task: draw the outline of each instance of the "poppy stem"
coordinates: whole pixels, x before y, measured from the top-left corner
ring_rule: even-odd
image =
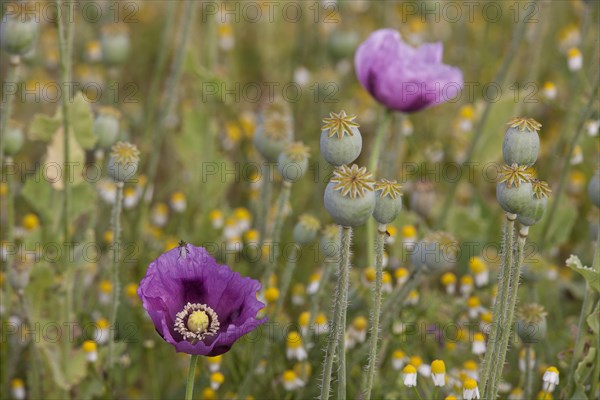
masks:
[[[261,188],[261,204],[259,204],[258,209],[260,211],[258,217],[258,224],[260,231],[260,236],[262,243],[264,240],[267,236],[268,214],[269,216],[272,194],[273,188],[273,184],[272,177],[268,168],[263,165],[262,177],[264,177],[264,181]]]
[[[279,313],[282,308],[290,286],[294,272],[296,268],[298,256],[298,252],[300,245],[294,243],[292,247],[292,251],[287,257],[287,264],[283,276],[281,284],[280,294],[277,300],[275,308],[273,312],[272,317],[276,317]]]
[[[587,332],[586,325],[588,316],[593,312],[593,307],[597,296],[590,284],[586,282],[586,288],[578,323],[577,334],[574,345],[573,354],[570,366],[567,382],[562,394],[564,398],[570,398],[572,395],[574,381],[574,376],[577,364],[581,361],[582,354],[586,343],[585,337]],[[600,234],[599,234],[596,241],[596,247],[592,263],[592,268],[596,271],[600,271]]]
[[[70,142],[71,120],[71,110],[72,94],[68,89],[67,85],[72,81],[72,53],[74,34],[73,7],[66,7],[67,10],[65,14],[59,16],[57,23],[58,31],[59,53],[59,67],[62,93],[67,93],[62,98],[61,106],[63,135],[63,157],[64,167],[62,215],[63,242],[66,244],[70,242],[70,221],[69,217],[71,201],[70,175]],[[72,284],[70,274],[70,266],[68,260],[64,260],[64,288],[65,292],[64,307],[64,316],[66,324],[71,322],[72,304]],[[62,345],[62,353],[65,371],[70,363],[70,355],[71,345],[70,341],[65,339]],[[63,2],[60,0],[56,4],[59,9],[63,9]]]
[[[144,135],[151,138],[152,147],[148,161],[146,174],[148,178],[140,198],[145,199],[149,188],[153,186],[158,169],[162,145],[167,132],[167,120],[173,116],[177,104],[179,83],[182,74],[185,55],[190,34],[195,8],[194,2],[190,0],[185,0],[180,18],[177,24],[179,31],[176,33],[178,42],[177,50],[172,60],[168,77],[165,86],[165,99],[159,110],[157,123],[150,123],[150,132]],[[139,232],[141,225],[141,220],[143,215],[147,214],[148,208],[148,203],[142,200],[135,219],[134,228],[134,232]]]
[[[371,313],[371,336],[369,358],[367,377],[367,383],[364,394],[366,400],[370,400],[376,370],[377,348],[379,338],[380,326],[379,327],[382,301],[382,287],[383,265],[383,257],[385,244],[386,224],[381,224],[378,228],[378,233],[375,244],[376,265],[376,271],[375,284],[373,292],[373,301]]]
[[[6,100],[3,104],[2,112],[0,116],[0,139],[0,167],[5,171],[10,170],[4,167],[14,163],[11,156],[4,159],[4,145],[7,132],[8,122],[11,114],[15,96],[5,92]],[[14,202],[15,195],[14,178],[13,174],[7,173],[5,179],[7,184],[6,211],[7,215],[6,226],[6,242],[12,245],[14,242],[14,227],[15,223]],[[5,82],[8,84],[18,83],[21,61],[19,56],[13,56],[10,60]],[[5,371],[8,371],[8,357],[4,357],[2,364],[2,383],[5,388],[9,388],[9,374]],[[9,282],[9,279],[5,279],[3,285],[2,289],[5,295],[4,298],[10,310],[10,300],[12,297],[12,287]],[[10,276],[10,269],[13,264],[13,257],[12,252],[8,251],[6,258],[6,274]],[[4,392],[3,395],[9,396],[9,392]]]
[[[391,321],[392,316],[400,317],[403,308],[404,302],[409,293],[416,287],[419,282],[422,269],[418,269],[412,273],[408,279],[400,288],[396,288],[386,299],[386,300],[382,307],[384,311],[380,327],[386,332]]]
[[[350,250],[352,238],[352,227],[343,227],[341,239],[341,288],[339,308],[338,327],[339,342],[338,343],[338,394],[337,399],[342,400],[346,400],[346,365],[345,332],[347,316],[348,297],[349,287],[350,261]]]
[[[186,387],[185,400],[192,400],[193,396],[194,385],[195,377],[195,373],[197,362],[199,355],[191,355]]]
[[[532,390],[533,377],[533,373],[532,369],[536,366],[531,367],[530,364],[532,360],[532,344],[525,344],[525,367],[524,390],[524,398],[531,398]]]
[[[555,220],[554,216],[558,209],[558,206],[565,188],[567,175],[571,167],[571,158],[575,148],[585,128],[585,124],[590,116],[594,111],[594,105],[597,98],[596,94],[600,85],[600,72],[595,78],[592,90],[586,106],[580,116],[577,129],[575,133],[568,144],[568,148],[563,161],[560,173],[558,186],[554,194],[552,203],[544,222],[542,238],[540,246],[543,250],[551,234],[554,230],[551,227],[551,223]]]
[[[507,300],[509,285],[510,284],[509,273],[512,264],[514,235],[514,227],[516,216],[513,214],[507,214],[506,220],[504,225],[503,240],[502,262],[498,280],[498,291],[494,305],[493,312],[493,320],[491,326],[491,331],[488,342],[489,348],[484,359],[481,384],[482,393],[485,393],[488,385],[494,373],[494,368],[502,368],[496,363],[493,367],[491,363],[497,360],[501,343],[500,342],[501,331],[506,327],[504,319],[504,311]]]
[[[502,63],[493,80],[501,87],[504,85],[509,69],[513,61],[517,59],[516,54],[523,40],[526,26],[525,17],[519,20],[512,37],[511,43]],[[495,103],[487,100],[483,113],[476,126],[474,135],[465,156],[464,161],[461,166],[467,166],[471,163],[479,142],[483,135],[487,120],[491,113],[491,108]],[[451,183],[446,195],[445,201],[442,207],[442,212],[436,224],[436,229],[442,229],[449,214],[449,211],[455,199],[455,195],[461,179],[454,179]]]
[[[501,378],[509,341],[516,305],[520,276],[520,271],[524,256],[524,248],[526,241],[528,231],[528,227],[522,227],[518,239],[518,244],[516,249],[512,248],[515,252],[510,269],[510,273],[508,281],[506,299],[503,314],[503,319],[500,331],[500,336],[497,340],[499,346],[495,346],[497,351],[495,356],[496,364],[495,368],[491,368],[490,376],[490,380],[486,389],[490,398],[496,398],[499,382]]]
[[[388,109],[385,109],[384,114],[376,133],[369,161],[368,169],[374,177],[377,176],[377,173],[381,150],[385,136],[392,118],[392,110]],[[373,265],[374,255],[374,250],[372,244],[375,240],[375,222],[373,218],[369,218],[367,222],[367,261],[366,265],[369,266]]]
[[[8,124],[12,111],[14,100],[17,95],[11,95],[8,91],[5,95],[6,99],[3,103],[4,107],[0,116],[0,137],[5,138],[7,133]],[[18,55],[13,55],[10,59],[5,84],[17,84],[20,75],[21,57]],[[4,140],[0,140],[0,165],[3,165],[4,159]]]
[[[266,267],[262,277],[262,282],[267,284],[271,275],[274,271],[276,266],[276,262],[279,255],[279,245],[282,227],[285,219],[285,208],[290,196],[292,183],[288,181],[284,181],[277,200],[277,206],[274,218],[274,225],[271,238],[272,242],[272,247],[273,253],[269,255]]]
[[[112,307],[110,321],[110,328],[113,333],[113,337],[110,338],[109,344],[108,367],[109,371],[111,371],[114,363],[114,347],[116,331],[116,323],[119,304],[120,285],[119,266],[119,257],[120,235],[121,228],[120,224],[120,220],[122,208],[123,190],[124,182],[117,182],[117,186],[116,199],[112,215],[111,227],[113,232],[114,238],[112,245],[113,253],[112,258]],[[108,374],[112,376],[112,371]]]
[[[6,243],[10,244],[14,243],[15,209],[15,194],[14,175],[9,173],[6,176],[7,189],[6,200],[6,212],[7,216],[6,221]],[[13,307],[11,302],[13,291],[9,279],[4,279],[2,285],[3,295],[2,302],[7,305],[9,310]],[[10,376],[9,369],[10,359],[8,356],[3,358],[1,371],[2,377],[2,383],[6,389],[10,387],[9,382]],[[11,276],[13,265],[13,254],[9,250],[6,254],[5,272],[7,276]],[[4,161],[6,165],[10,165],[14,162],[11,157],[6,157]],[[9,396],[9,392],[3,393],[7,399]]]
[[[328,399],[331,385],[331,378],[336,349],[338,348],[338,343],[340,339],[341,325],[343,322],[341,309],[345,307],[343,303],[344,295],[343,291],[344,281],[344,261],[349,262],[351,228],[344,228],[340,227],[342,231],[341,263],[338,264],[336,288],[334,297],[333,308],[331,319],[331,327],[328,338],[322,375],[321,393],[319,398],[322,400]],[[347,249],[343,246],[347,244]],[[344,241],[344,236],[347,239]],[[346,277],[346,280],[350,278]]]
[[[316,333],[313,326],[315,322],[318,311],[321,298],[329,282],[329,278],[331,274],[331,271],[336,267],[329,257],[324,260],[322,271],[319,284],[317,291],[311,296],[311,300],[310,313],[308,326],[309,332],[311,329],[313,330],[311,335],[309,335],[309,343],[316,339]]]

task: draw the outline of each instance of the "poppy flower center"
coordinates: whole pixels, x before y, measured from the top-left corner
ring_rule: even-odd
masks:
[[[181,334],[185,340],[189,341],[194,344],[208,336],[214,335],[218,332],[220,325],[216,312],[211,308],[205,304],[193,303],[187,303],[182,310],[176,315],[175,326],[175,330]]]
[[[209,324],[209,318],[205,311],[194,311],[188,318],[187,326],[192,332],[201,333],[205,331]]]

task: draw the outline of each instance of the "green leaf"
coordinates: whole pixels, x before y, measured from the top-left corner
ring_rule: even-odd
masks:
[[[580,361],[576,368],[574,376],[575,387],[575,391],[573,394],[572,399],[588,399],[588,398],[585,392],[585,383],[591,373],[593,369],[596,356],[597,349],[594,347],[590,347],[584,359]]]
[[[235,171],[235,165],[226,157],[222,154],[213,134],[198,134],[198,132],[205,132],[213,129],[208,122],[210,118],[194,109],[191,108],[183,112],[182,123],[182,131],[180,135],[175,136],[172,140],[185,170],[199,171],[194,177],[196,187],[202,187],[205,201],[202,202],[201,209],[206,211],[217,206],[235,179],[235,175],[231,174],[225,176],[223,171]],[[213,175],[206,175],[204,169],[208,170],[209,166],[217,173]],[[202,160],[201,168],[198,167],[198,160],[199,156]]]
[[[44,326],[44,323],[50,323],[50,320],[44,320],[44,316],[53,315],[60,306],[58,288],[56,281],[54,270],[44,263],[36,263],[31,270],[30,281],[25,290],[25,296],[27,300],[28,308],[28,317],[33,323],[37,323],[41,326]]]
[[[62,214],[56,209],[61,203],[62,196],[60,192],[56,191],[51,184],[44,176],[40,168],[35,174],[27,179],[21,193],[23,197],[32,208],[40,217],[45,225],[54,230]]]
[[[72,351],[69,356],[69,360],[65,369],[61,355],[60,342],[56,343],[52,343],[44,340],[40,340],[35,343],[38,348],[45,357],[52,374],[53,379],[58,386],[65,390],[69,390],[83,380],[87,374],[87,362],[85,353],[81,350]]]
[[[583,265],[577,256],[572,255],[566,261],[566,266],[576,272],[583,276],[589,286],[590,287],[597,292],[600,292],[600,274],[592,268]]]
[[[598,302],[594,310],[587,318],[587,322],[590,327],[595,335],[598,335],[600,332],[600,321],[599,317],[600,313],[600,302]]]
[[[504,134],[506,130],[506,124],[510,118],[514,116],[514,112],[517,105],[512,91],[504,89],[502,98],[490,105],[492,108],[486,122],[483,127],[482,131],[482,135],[474,153],[472,161],[480,163],[480,167],[494,160],[499,160],[502,156],[502,143],[504,138]],[[490,89],[490,94],[493,89]]]
[[[63,191],[54,189],[50,181],[43,176],[42,170],[38,170],[35,175],[27,179],[21,193],[22,196],[33,209],[40,217],[43,223],[49,228],[49,232],[57,228],[62,217],[61,207],[64,197]],[[71,191],[71,206],[69,210],[70,220],[73,221],[82,215],[92,210],[95,206],[96,193],[91,185],[86,182],[72,186]]]
[[[547,243],[551,243],[554,245],[559,246],[568,241],[578,216],[578,209],[566,196],[562,196],[556,212],[553,219],[550,224],[547,235]],[[530,229],[530,243],[540,243],[544,232],[542,228],[545,222],[546,215],[539,223]]]
[[[78,185],[73,186],[71,190],[71,205],[69,212],[70,220],[73,221],[83,215],[95,209],[96,205],[96,198],[97,194],[90,183],[85,182]]]
[[[87,380],[83,382],[79,387],[79,395],[80,399],[85,400],[89,400],[101,397],[105,390],[104,384],[101,380],[97,379],[90,379],[92,380]]]
[[[74,98],[71,107],[71,115],[72,127],[77,141],[82,148],[87,149],[93,149],[97,139],[93,132],[93,114],[90,105],[81,92],[78,92]]]
[[[84,151],[79,145],[72,130],[69,131],[69,155],[70,169],[68,173],[64,165],[65,156],[64,153],[64,130],[61,128],[57,130],[50,143],[48,143],[45,164],[49,166],[56,166],[59,168],[50,168],[54,174],[58,169],[58,176],[53,176],[52,185],[54,188],[62,190],[64,186],[64,179],[68,177],[72,185],[79,183],[83,181],[83,170],[85,163],[85,155]]]
[[[474,205],[468,208],[460,206],[453,207],[450,212],[447,225],[449,232],[455,232],[458,239],[462,241],[470,241],[480,240],[484,235],[487,229],[488,221],[481,216],[481,209],[478,205]]]
[[[60,117],[60,112],[51,117],[44,114],[35,114],[29,128],[29,136],[28,134],[30,140],[40,140],[46,142],[50,141],[53,136],[61,125],[62,121]]]

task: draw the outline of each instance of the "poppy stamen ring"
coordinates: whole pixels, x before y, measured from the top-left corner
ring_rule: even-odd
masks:
[[[191,303],[187,303],[181,312],[177,313],[174,325],[176,331],[182,335],[184,339],[194,344],[208,336],[214,335],[218,332],[220,325],[216,312],[211,308],[205,304]]]

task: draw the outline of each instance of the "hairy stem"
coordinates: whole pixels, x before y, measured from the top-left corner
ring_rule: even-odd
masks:
[[[528,227],[522,227],[518,239],[518,244],[516,250],[516,257],[514,258],[509,280],[510,282],[507,300],[508,305],[505,309],[505,319],[501,333],[499,350],[497,356],[497,368],[494,368],[492,377],[488,392],[490,398],[496,398],[505,360],[512,328],[517,300],[520,277],[520,272],[524,257],[524,251],[527,235]]]
[[[269,254],[269,258],[263,275],[262,282],[267,282],[271,275],[275,271],[276,263],[279,253],[279,243],[282,229],[285,218],[285,207],[288,202],[290,196],[292,183],[288,181],[284,181],[278,197],[276,211],[275,210],[273,233],[272,235],[273,253]]]
[[[144,135],[147,136],[152,130],[151,125],[154,121],[153,118],[161,80],[167,63],[170,45],[169,44],[170,35],[173,30],[175,19],[175,10],[176,2],[166,2],[166,13],[164,27],[161,36],[160,42],[158,46],[158,55],[156,59],[154,70],[153,77],[145,106],[145,110],[146,116],[144,124]]]
[[[183,64],[185,52],[190,35],[191,25],[195,9],[193,0],[185,0],[181,16],[181,21],[177,24],[180,28],[180,32],[177,39],[179,41],[177,50],[170,67],[169,75],[167,79],[165,91],[165,101],[161,108],[158,120],[158,123],[150,124],[151,131],[152,149],[150,153],[147,169],[148,182],[144,187],[143,192],[140,198],[145,200],[148,189],[152,187],[158,170],[158,165],[160,158],[160,153],[167,129],[166,128],[168,119],[172,117],[175,109],[177,99],[178,87],[183,68]],[[135,219],[134,230],[137,234],[140,228],[142,215],[146,214],[148,210],[148,203],[142,200]]]
[[[5,242],[12,246],[14,243],[14,229],[15,221],[14,198],[14,177],[12,173],[7,173],[5,178],[7,183],[6,206],[6,237]],[[12,298],[12,286],[9,279],[5,278],[0,296],[1,303],[9,310],[11,310]],[[4,387],[8,389],[10,377],[8,372],[9,370],[9,356],[3,357],[1,372],[2,376],[2,383]],[[6,254],[6,261],[4,264],[5,271],[3,271],[7,278],[12,274],[13,264],[13,252],[9,250]],[[8,165],[13,163],[12,157],[6,157],[5,162]],[[9,394],[7,391],[5,394],[8,398]]]
[[[367,382],[364,394],[366,400],[370,400],[375,375],[377,354],[377,349],[379,337],[379,324],[382,301],[382,287],[383,265],[383,258],[385,242],[386,228],[385,223],[378,226],[378,232],[375,243],[376,273],[375,283],[373,293],[373,300],[371,314],[371,334],[368,369],[367,374]]]
[[[340,310],[342,306],[343,292],[342,288],[344,280],[343,264],[344,262],[344,248],[339,249],[343,252],[338,262],[336,288],[334,296],[333,307],[331,319],[331,328],[328,337],[327,346],[325,350],[325,357],[321,381],[321,388],[320,399],[325,400],[329,398],[333,365],[340,334],[341,313]],[[342,235],[343,236],[347,234],[347,228],[340,228],[343,230]]]
[[[485,355],[481,377],[481,385],[482,393],[486,393],[485,391],[495,369],[503,367],[496,362],[501,344],[500,339],[501,331],[505,329],[504,310],[506,306],[509,287],[510,282],[509,277],[509,272],[512,266],[515,216],[514,214],[507,214],[504,225],[503,242],[502,261],[498,279],[498,290],[493,310],[493,320],[491,326],[491,330],[488,342],[488,350]]]
[[[392,118],[392,111],[388,109],[385,109],[384,114],[376,133],[369,161],[368,168],[369,172],[374,176],[376,176],[380,159],[380,155],[385,136]],[[370,218],[367,222],[367,264],[365,265],[371,266],[374,260],[374,253],[372,245],[375,240],[375,223],[374,219]]]
[[[559,203],[565,188],[567,176],[571,166],[571,157],[580,137],[585,129],[585,125],[590,115],[594,110],[593,104],[596,99],[600,83],[600,73],[595,76],[595,82],[586,106],[581,113],[576,132],[572,137],[569,143],[567,150],[566,155],[563,159],[560,173],[558,186],[553,195],[553,200],[547,215],[545,218],[545,222],[542,230],[543,234],[540,246],[543,249],[548,239],[550,231],[550,225],[554,220],[554,216],[557,211]]]
[[[8,125],[12,111],[13,106],[16,95],[8,91],[4,91],[4,101],[2,103],[2,112],[0,115],[0,166],[4,166],[4,140],[7,133]],[[16,85],[18,81],[20,73],[21,59],[20,55],[14,55],[10,58],[5,84],[10,85]]]
[[[273,183],[272,178],[274,178],[270,175],[270,171],[267,167],[265,172],[263,169],[264,181],[261,190],[261,204],[259,204],[258,209],[260,211],[258,216],[258,220],[260,232],[260,236],[263,241],[268,235],[267,229],[268,223],[271,200],[273,188]],[[264,164],[262,168],[265,168]]]
[[[516,54],[519,47],[523,41],[526,26],[525,21],[528,18],[521,18],[514,32],[510,46],[497,73],[492,81],[497,83],[499,86],[503,86],[507,76],[510,67],[515,59],[517,59]],[[483,135],[483,129],[491,113],[492,106],[496,103],[487,101],[483,113],[476,126],[475,130],[475,134],[472,139],[462,165],[468,166],[471,161],[479,142]],[[443,227],[448,216],[451,207],[455,198],[456,191],[460,182],[460,178],[452,181],[444,202],[441,214],[435,227],[439,229]]]
[[[284,271],[281,283],[280,295],[277,300],[275,308],[272,315],[276,317],[281,309],[283,305],[288,292],[293,275],[296,268],[297,263],[298,251],[299,245],[294,245],[290,254],[288,257],[286,267]]]
[[[346,360],[345,337],[345,332],[347,317],[350,265],[350,252],[352,237],[352,228],[343,226],[341,240],[341,271],[342,281],[340,301],[339,307],[338,330],[339,339],[338,344],[338,399],[345,400],[347,395],[346,386]]]
[[[69,213],[71,201],[70,184],[70,139],[71,123],[70,106],[72,98],[68,86],[72,80],[72,58],[73,36],[73,5],[67,5],[65,14],[60,13],[57,19],[58,27],[59,57],[59,67],[63,93],[61,106],[63,131],[64,177],[63,181],[64,187],[64,192],[62,208],[62,219],[63,239],[66,247],[68,245],[70,234],[70,228]],[[64,307],[64,322],[70,322],[72,311],[72,285],[69,272],[70,266],[67,258],[63,260],[64,270],[64,288],[65,292]],[[66,368],[70,360],[69,354],[71,349],[70,342],[64,339],[62,348],[63,362]],[[63,10],[63,0],[57,0],[57,8]]]
[[[524,394],[524,398],[527,399],[531,398],[532,390],[533,376],[532,369],[533,369],[530,365],[532,358],[532,348],[531,344],[526,344],[525,351],[525,373]]]
[[[112,268],[111,272],[113,288],[112,293],[112,306],[110,320],[110,327],[116,334],[116,323],[119,304],[120,287],[119,264],[120,259],[119,255],[120,237],[121,228],[120,225],[120,220],[122,208],[123,190],[124,182],[117,182],[117,188],[116,199],[112,214],[111,222],[114,239],[112,246],[113,251],[112,258]],[[114,335],[109,342],[109,346],[108,365],[109,373],[112,377],[112,368],[115,361],[114,358],[114,346],[116,339]]]
[[[318,312],[321,298],[329,281],[329,279],[331,272],[335,267],[329,258],[324,261],[323,271],[321,275],[319,285],[317,290],[311,298],[310,314],[308,326],[309,330],[312,329]],[[311,334],[310,339],[314,338]]]
[[[380,324],[380,330],[387,330],[393,316],[399,316],[401,312],[405,300],[409,293],[416,287],[419,282],[419,278],[422,272],[421,269],[418,269],[412,273],[408,279],[400,288],[396,288],[386,300],[383,304],[383,311]]]
[[[586,281],[586,288],[583,302],[579,318],[576,338],[566,386],[562,394],[564,398],[568,398],[573,394],[574,376],[577,364],[581,361],[582,356],[585,345],[585,341],[587,318],[593,310],[593,307],[597,297],[596,293]],[[596,243],[596,247],[592,264],[593,269],[600,273],[600,235],[599,233]]]

